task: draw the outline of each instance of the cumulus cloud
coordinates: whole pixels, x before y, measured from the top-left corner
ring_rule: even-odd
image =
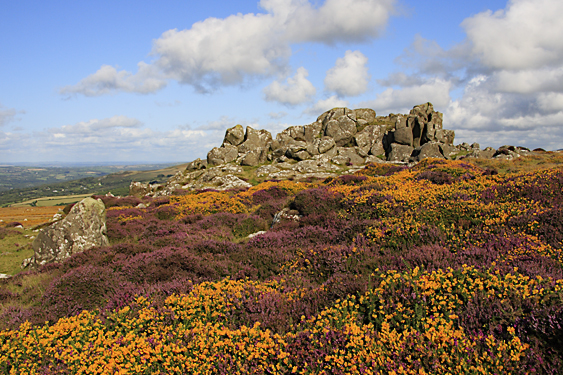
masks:
[[[335,66],[328,71],[324,81],[326,91],[336,92],[338,96],[357,96],[367,91],[368,83],[370,78],[367,66],[368,58],[359,51],[353,51],[347,50],[343,58],[337,59]]]
[[[388,88],[377,96],[375,100],[360,103],[360,106],[365,107],[373,108],[376,112],[385,114],[390,113],[407,113],[415,105],[430,101],[437,108],[444,108],[448,106],[450,102],[450,90],[452,86],[451,82],[438,78],[434,78],[422,83],[410,85],[399,89],[392,88]]]
[[[306,0],[261,0],[260,5],[267,13],[232,15],[226,18],[209,18],[193,24],[191,28],[182,30],[174,29],[165,32],[153,42],[151,54],[155,58],[151,64],[140,62],[137,74],[104,65],[97,72],[85,78],[75,85],[66,86],[60,90],[62,94],[81,94],[89,96],[108,94],[118,91],[148,93],[163,89],[168,78],[193,86],[197,92],[206,93],[225,85],[238,85],[260,78],[286,74],[289,69],[288,62],[292,54],[291,47],[294,43],[309,42],[331,45],[341,42],[361,42],[379,36],[395,6],[396,0],[326,0],[321,6],[315,6]]]
[[[95,73],[81,80],[78,84],[63,87],[58,91],[64,95],[68,95],[81,94],[87,96],[98,96],[106,94],[112,94],[120,91],[127,92],[134,92],[144,94],[153,93],[165,87],[168,83],[163,78],[161,73],[153,66],[140,61],[138,64],[138,70],[136,74],[123,70],[119,71],[114,67],[108,65],[104,65]]]
[[[287,79],[285,84],[278,81],[273,82],[263,90],[263,92],[267,101],[275,101],[289,106],[301,104],[310,101],[316,93],[316,90],[313,84],[306,78],[308,76],[308,72],[305,68],[300,67],[294,76]]]
[[[370,103],[373,107],[397,106],[412,100],[411,105],[428,100],[444,112],[444,123],[446,127],[456,130],[456,142],[478,142],[485,146],[489,145],[497,147],[503,144],[523,145],[528,147],[563,148],[563,53],[563,25],[559,21],[559,15],[563,10],[563,3],[557,0],[510,0],[505,9],[494,12],[488,11],[477,14],[464,20],[461,25],[466,33],[466,39],[446,50],[433,41],[417,36],[410,47],[395,61],[408,73],[395,73],[377,83],[389,87]],[[455,91],[456,96],[448,105],[448,92]]]
[[[3,107],[0,103],[0,127],[1,127],[15,120],[17,114],[20,113],[25,113],[25,111],[19,111],[14,108],[7,108]]]
[[[303,113],[310,115],[314,115],[318,116],[330,109],[338,107],[349,107],[349,102],[345,100],[339,98],[335,95],[332,96],[324,100],[320,100],[312,106],[306,109]]]
[[[235,125],[235,120],[227,116],[222,116],[219,120],[211,121],[204,125],[197,127],[197,130],[216,130],[221,131],[226,130],[226,129]]]
[[[526,69],[517,71],[501,70],[491,74],[492,89],[501,92],[528,94],[536,92],[563,92],[563,67],[555,68]]]
[[[282,111],[280,112],[271,112],[267,115],[272,119],[280,119],[288,115],[287,114],[287,113]]]
[[[218,130],[188,129],[177,128],[172,130],[164,131],[155,130],[144,126],[140,120],[124,116],[116,116],[105,119],[94,119],[73,124],[49,128],[42,131],[30,133],[18,133],[0,132],[0,150],[6,160],[30,161],[35,160],[58,161],[157,161],[161,162],[172,161],[189,161],[199,157],[205,157],[211,143],[215,145],[220,143],[224,132]]]
[[[508,93],[502,93],[491,90],[488,82],[491,78],[487,76],[477,76],[471,80],[465,88],[462,97],[457,100],[451,102],[444,112],[445,123],[448,127],[456,130],[456,138],[458,142],[464,142],[477,141],[483,144],[496,147],[506,144],[521,145],[531,148],[541,147],[547,149],[558,149],[563,147],[563,130],[561,126],[563,122],[563,95],[551,93],[532,94]]]
[[[472,44],[472,50],[480,59],[483,64],[494,69],[501,69],[514,70],[538,68],[548,66],[560,66],[563,62],[563,24],[560,20],[560,16],[563,12],[563,2],[556,0],[512,0],[507,3],[507,8],[493,13],[489,11],[480,13],[463,21],[462,26]]]
[[[379,36],[386,24],[390,14],[394,11],[396,0],[326,0],[323,5],[316,7],[306,0],[261,0],[260,5],[277,19],[282,26],[287,39],[293,42],[318,42],[330,45],[339,42],[353,42],[364,41]]]

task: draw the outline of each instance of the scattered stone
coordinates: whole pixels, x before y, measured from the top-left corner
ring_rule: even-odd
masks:
[[[279,223],[280,221],[285,219],[286,220],[298,221],[301,217],[298,212],[294,210],[290,210],[289,208],[284,208],[284,209],[275,214],[272,221],[271,228],[273,228],[275,224]]]
[[[206,169],[207,167],[207,160],[202,160],[199,158],[198,158],[187,165],[186,170],[189,171],[199,170]]]
[[[267,233],[266,231],[259,231],[248,235],[247,238],[252,238],[257,236],[260,235]]]

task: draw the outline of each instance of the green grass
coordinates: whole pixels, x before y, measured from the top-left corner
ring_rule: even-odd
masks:
[[[92,195],[93,194],[83,194],[79,195],[73,195],[57,197],[52,196],[50,197],[44,197],[36,199],[29,200],[19,203],[11,205],[11,207],[30,206],[39,206],[37,207],[52,206],[65,205],[78,202],[83,199]]]
[[[22,271],[21,266],[23,260],[32,256],[33,256],[34,252],[31,245],[33,240],[31,237],[37,235],[37,233],[30,230],[19,229],[13,229],[14,233],[10,233],[0,240],[0,273],[11,275],[14,275]]]
[[[128,170],[109,174],[102,176],[94,176],[62,182],[55,182],[60,180],[53,178],[48,183],[37,186],[16,188],[9,190],[0,191],[0,206],[7,206],[14,204],[30,201],[38,200],[45,197],[56,198],[65,197],[71,195],[80,195],[105,194],[109,192],[115,195],[128,195],[129,190],[129,186],[132,181],[164,183],[173,175],[177,172],[184,169],[187,164],[182,164],[155,170],[132,171]],[[10,183],[14,184],[20,179],[25,179],[25,175],[18,175],[5,168],[4,172],[0,167],[0,181],[6,184]],[[40,177],[35,177],[29,181],[33,183],[40,179]],[[72,203],[72,201],[66,201],[66,203]],[[51,205],[56,204],[51,202]]]

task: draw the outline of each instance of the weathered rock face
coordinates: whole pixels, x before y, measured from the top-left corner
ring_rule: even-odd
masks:
[[[197,170],[206,169],[208,164],[206,160],[202,160],[198,158],[187,165],[186,170],[190,171]]]
[[[219,148],[215,147],[208,153],[207,158],[207,165],[219,165],[231,162],[237,159],[238,153],[238,149],[234,146],[229,144],[225,144]]]
[[[33,243],[34,255],[33,264],[40,265],[56,262],[60,262],[68,258],[72,255],[96,246],[108,246],[109,242],[106,233],[106,216],[105,207],[102,201],[91,198],[87,198],[73,206],[68,215],[62,219],[41,230]]]
[[[443,115],[435,111],[431,103],[424,103],[413,107],[409,114],[391,114],[387,116],[379,116],[371,109],[334,108],[320,115],[314,123],[301,126],[291,126],[273,137],[268,131],[237,125],[227,130],[221,147],[215,147],[207,154],[207,162],[198,159],[189,164],[185,171],[180,172],[170,179],[165,186],[136,183],[131,184],[131,194],[157,196],[170,194],[179,189],[199,189],[212,188],[220,190],[248,186],[247,182],[236,177],[243,174],[242,166],[259,167],[254,172],[257,178],[291,179],[326,178],[345,172],[350,173],[369,163],[414,163],[426,158],[460,159],[467,157],[512,159],[530,151],[520,147],[504,146],[497,150],[490,148],[482,150],[477,143],[453,146],[455,134],[452,130],[443,129]]]
[[[408,162],[414,150],[413,146],[396,143],[391,144],[391,149],[388,155],[387,160],[394,162]]]
[[[227,144],[235,146],[237,146],[243,143],[245,134],[244,129],[241,125],[235,125],[237,126],[227,129],[224,139],[223,145]]]

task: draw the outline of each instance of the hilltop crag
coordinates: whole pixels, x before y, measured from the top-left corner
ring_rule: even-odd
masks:
[[[512,159],[530,151],[526,149],[504,146],[497,150],[490,147],[481,150],[477,143],[454,145],[455,131],[443,128],[443,114],[434,110],[432,103],[424,103],[413,107],[409,114],[392,114],[378,117],[373,109],[334,108],[322,114],[312,124],[290,127],[273,137],[270,132],[237,125],[228,129],[220,147],[215,147],[208,152],[206,160],[197,159],[189,164],[185,170],[175,175],[165,184],[144,184],[137,182],[131,183],[130,194],[138,196],[150,195],[154,196],[169,195],[179,189],[203,189],[210,188],[220,190],[251,186],[248,178],[292,179],[303,180],[333,177],[344,172],[351,173],[371,163],[390,163],[411,164],[427,158],[457,159],[463,157],[486,158],[498,157]],[[251,177],[246,173],[249,169],[253,169]]]

